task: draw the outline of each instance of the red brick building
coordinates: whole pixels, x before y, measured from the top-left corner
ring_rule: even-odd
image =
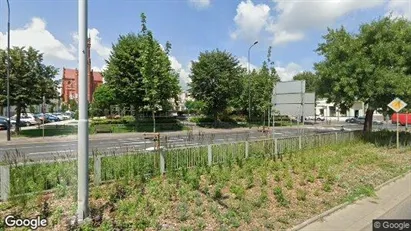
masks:
[[[68,103],[70,99],[78,100],[78,80],[79,74],[77,69],[71,69],[63,67],[62,86],[62,99],[64,103]],[[90,54],[91,42],[89,37],[87,47],[88,61],[87,65],[88,73],[88,101],[92,103],[93,95],[95,90],[99,85],[103,84],[103,77],[101,72],[96,72],[91,69],[91,58]]]

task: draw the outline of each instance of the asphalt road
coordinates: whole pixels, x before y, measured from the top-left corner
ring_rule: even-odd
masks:
[[[60,141],[58,142],[28,143],[13,145],[0,145],[0,159],[3,160],[8,157],[13,159],[18,158],[25,158],[31,160],[49,159],[75,157],[77,150],[77,141]],[[186,135],[178,135],[170,136],[166,140],[161,140],[161,146],[172,147],[192,146],[210,143],[221,143],[228,142],[243,141],[247,139],[252,140],[262,139],[273,136],[270,134],[264,134],[255,130],[250,132],[240,132],[220,134],[207,134],[202,137],[195,135],[189,137]],[[128,138],[118,138],[99,140],[90,140],[89,145],[90,154],[94,151],[105,153],[109,152],[122,153],[137,150],[143,150],[147,148],[154,147],[154,141],[145,139],[142,137],[132,137],[132,134]],[[340,132],[340,126],[331,127],[314,126],[304,128],[304,130],[294,127],[278,129],[274,134],[275,138],[295,136],[305,134],[309,134],[333,132]],[[347,130],[353,130],[360,129],[362,126],[351,125]]]

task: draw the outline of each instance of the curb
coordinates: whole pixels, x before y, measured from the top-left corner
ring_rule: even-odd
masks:
[[[296,231],[301,229],[317,221],[326,217],[339,210],[344,208],[349,205],[353,203],[350,202],[346,202],[342,204],[341,204],[322,213],[303,222],[298,225],[291,228],[287,230],[291,231]],[[408,171],[381,184],[374,188],[376,192],[377,191],[385,186],[386,186],[402,178],[411,173],[411,170]],[[354,199],[354,202],[359,200],[365,198],[365,196],[361,196]]]

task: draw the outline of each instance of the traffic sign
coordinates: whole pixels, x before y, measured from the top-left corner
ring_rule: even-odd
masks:
[[[396,98],[388,104],[388,108],[389,107],[395,111],[395,112],[399,112],[401,110],[406,106],[408,105],[405,102],[398,98]]]

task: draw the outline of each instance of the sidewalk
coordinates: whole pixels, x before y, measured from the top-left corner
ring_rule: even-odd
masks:
[[[365,198],[347,206],[309,225],[301,229],[297,229],[295,230],[308,231],[316,231],[329,230],[338,231],[342,230],[347,231],[353,231],[372,230],[372,219],[387,218],[386,214],[393,210],[400,205],[411,196],[411,173],[409,173],[401,178],[384,186],[377,191],[375,198]],[[396,219],[404,219],[407,217],[396,217]],[[407,210],[407,214],[410,214],[411,207]],[[406,218],[411,219],[411,216]]]

